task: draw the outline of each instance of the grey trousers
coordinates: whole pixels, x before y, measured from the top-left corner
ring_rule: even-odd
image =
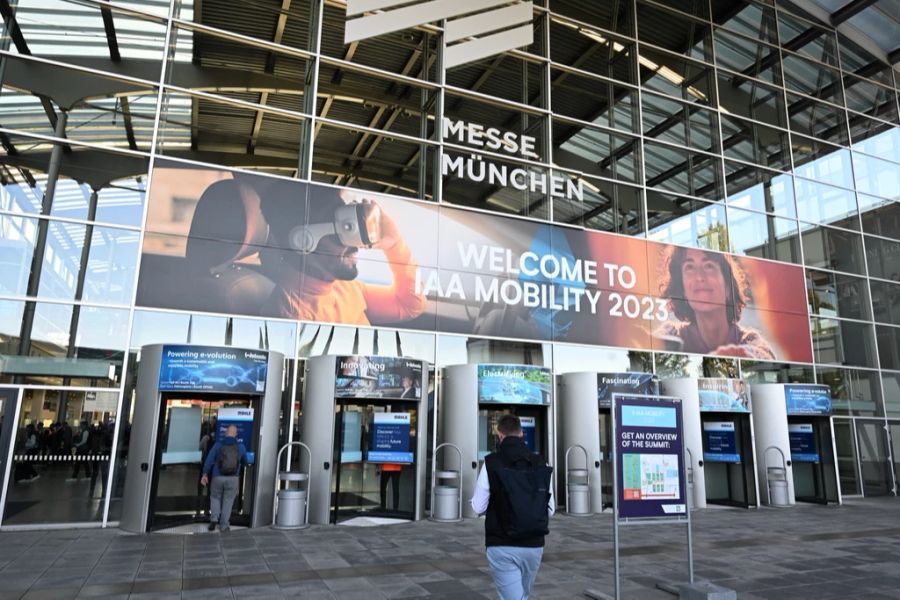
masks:
[[[238,476],[217,476],[212,479],[210,487],[210,521],[214,523],[219,523],[220,529],[227,530],[230,526],[229,522],[234,501],[238,491],[239,484],[239,480]]]

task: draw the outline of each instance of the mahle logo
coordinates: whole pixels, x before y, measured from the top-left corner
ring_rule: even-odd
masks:
[[[512,2],[508,0],[435,0],[423,1],[397,0],[347,0],[347,17],[358,17],[347,21],[345,29],[345,44],[417,26],[446,20],[444,35],[445,41],[444,67],[448,69],[517,48],[530,45],[533,41],[533,30],[531,24],[533,9],[533,2]]]

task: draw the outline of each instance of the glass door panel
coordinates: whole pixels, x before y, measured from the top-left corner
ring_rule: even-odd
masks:
[[[862,489],[859,482],[859,474],[855,443],[850,420],[834,418],[834,435],[841,492],[845,496],[862,495]]]
[[[158,437],[154,478],[150,529],[157,530],[205,520],[209,508],[208,488],[200,485],[203,464],[216,440],[218,409],[227,407],[246,408],[252,406],[249,399],[210,400],[198,399],[169,398],[165,400]],[[248,483],[252,467],[242,469],[239,491],[233,507],[231,521],[232,525],[243,525],[250,515],[250,500],[245,491],[253,487]]]
[[[892,452],[895,483],[895,496],[900,492],[898,482],[900,482],[900,423],[896,422],[889,422],[889,432],[891,440],[891,446]]]
[[[863,489],[864,496],[878,496],[890,494],[893,488],[891,470],[888,458],[886,434],[884,421],[871,421],[858,419],[856,425]]]

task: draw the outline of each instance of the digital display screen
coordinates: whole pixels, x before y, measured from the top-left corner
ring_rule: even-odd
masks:
[[[392,463],[413,463],[415,454],[410,450],[410,442],[411,414],[403,412],[394,413],[374,412],[371,434],[370,446],[367,458],[369,462]]]
[[[478,365],[478,403],[550,405],[552,377],[549,369],[542,367],[519,365]]]
[[[704,460],[710,462],[741,463],[741,456],[737,447],[737,442],[734,422],[727,421],[723,422],[703,422],[704,446]]]
[[[820,462],[820,456],[817,450],[815,439],[814,426],[810,423],[801,423],[799,424],[789,424],[788,428],[791,458],[795,462]]]

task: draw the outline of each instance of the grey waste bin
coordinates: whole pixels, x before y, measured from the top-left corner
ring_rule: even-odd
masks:
[[[769,500],[771,506],[780,507],[785,507],[789,506],[789,496],[785,470],[780,468],[768,468],[768,478]]]
[[[279,528],[300,528],[306,524],[306,499],[307,495],[306,490],[300,489],[282,489],[278,491],[278,497],[277,512],[275,520],[275,526]]]
[[[587,515],[591,513],[590,504],[590,489],[588,484],[584,483],[568,483],[568,500],[567,513],[574,515]]]
[[[459,511],[460,507],[459,500],[460,489],[458,487],[442,486],[436,486],[434,490],[434,505],[432,509],[432,518],[437,521],[454,521],[459,520],[460,516]]]

